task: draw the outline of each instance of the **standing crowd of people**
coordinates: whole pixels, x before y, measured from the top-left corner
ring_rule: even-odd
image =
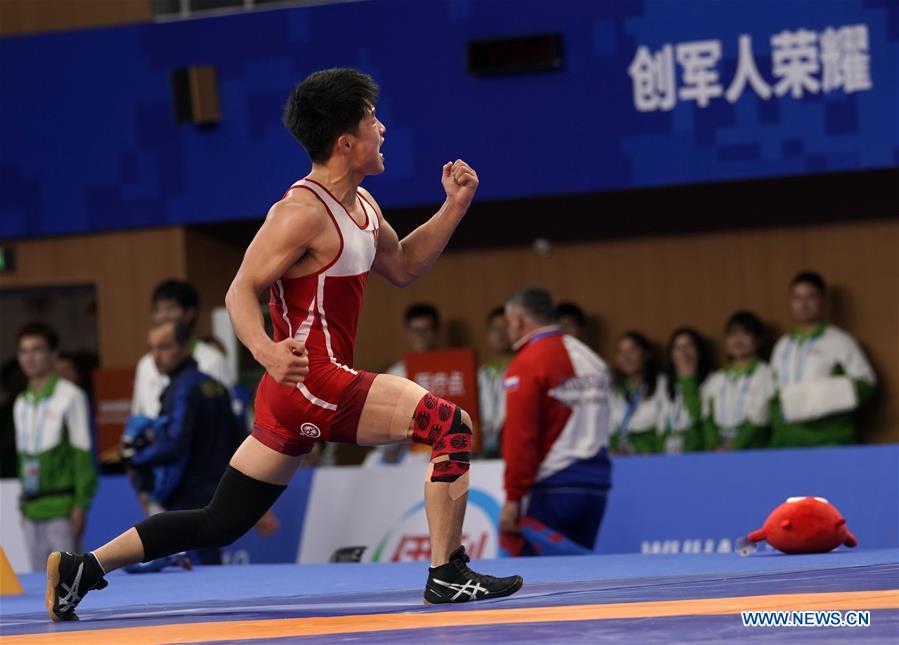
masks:
[[[763,322],[751,311],[737,311],[725,321],[723,340],[726,362],[715,371],[707,341],[691,327],[680,328],[671,335],[661,362],[652,344],[641,332],[627,331],[616,342],[611,446],[618,454],[673,453],[706,450],[797,447],[852,444],[858,440],[853,413],[872,397],[876,383],[875,373],[857,342],[847,333],[826,320],[827,287],[822,277],[810,271],[795,275],[789,287],[789,306],[797,327],[778,338],[768,361],[764,350],[768,336]]]
[[[480,448],[474,457],[504,459],[507,502],[500,521],[507,551],[526,554],[531,546],[520,537],[521,519],[537,520],[586,549],[592,549],[610,485],[610,455],[656,454],[852,444],[858,441],[854,412],[874,396],[875,373],[857,342],[846,332],[827,321],[828,288],[819,274],[805,270],[794,277],[788,288],[788,305],[796,326],[777,340],[769,359],[767,326],[755,313],[743,310],[733,313],[723,324],[724,363],[716,369],[709,341],[690,326],[673,330],[661,355],[654,342],[638,330],[625,331],[616,340],[610,368],[585,343],[589,322],[581,307],[568,301],[553,305],[548,291],[527,288],[487,314],[485,331],[487,352],[478,371]],[[408,308],[404,323],[409,353],[437,350],[441,319],[434,305],[419,303]],[[392,447],[394,459],[384,459],[384,448],[369,455],[368,465],[397,463],[410,455]],[[400,360],[390,370],[404,369]]]

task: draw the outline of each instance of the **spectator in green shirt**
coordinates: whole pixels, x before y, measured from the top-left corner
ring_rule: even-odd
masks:
[[[873,396],[876,384],[875,373],[858,343],[851,335],[827,321],[827,286],[820,274],[806,271],[795,276],[790,285],[790,308],[797,325],[793,332],[783,335],[776,344],[771,359],[779,391],[772,404],[772,447],[797,447],[850,444],[857,441],[853,413]]]
[[[76,551],[85,527],[85,514],[98,487],[89,426],[88,405],[85,393],[73,383],[58,376],[54,370],[59,337],[51,328],[39,323],[27,324],[19,333],[17,343],[18,360],[29,382],[26,390],[17,397],[14,406],[17,451],[19,460],[19,478],[22,486],[21,509],[27,544],[33,570],[42,570],[49,555],[55,551]]]
[[[696,330],[688,327],[678,328],[671,336],[667,348],[663,392],[662,417],[660,424],[662,435],[662,452],[674,454],[707,449],[702,431],[702,423],[700,389],[711,369],[711,356],[706,342]]]
[[[663,398],[656,349],[643,333],[634,330],[623,333],[616,343],[614,360],[610,423],[611,433],[610,447],[615,454],[637,454],[658,453],[661,448],[661,435],[659,431]]]
[[[773,373],[770,367],[760,356],[760,349],[765,337],[765,327],[761,320],[750,311],[738,311],[729,318],[725,327],[724,347],[729,361],[726,367],[713,373],[706,381],[702,388],[702,413],[706,447],[713,450],[761,448],[768,446],[770,431],[770,402],[776,391]]]

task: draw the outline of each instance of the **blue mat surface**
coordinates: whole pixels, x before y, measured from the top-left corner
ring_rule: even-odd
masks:
[[[259,565],[199,568],[190,572],[173,569],[146,575],[110,574],[108,589],[91,593],[78,610],[82,619],[79,623],[49,624],[43,607],[44,577],[36,573],[21,577],[26,595],[0,598],[0,632],[5,636],[45,633],[49,643],[58,632],[228,621],[394,614],[420,614],[491,609],[523,609],[600,604],[899,589],[899,549],[841,550],[822,555],[790,556],[767,552],[744,557],[731,554],[664,555],[619,555],[491,560],[475,563],[475,569],[496,575],[521,573],[527,581],[522,591],[510,598],[449,607],[426,607],[421,601],[427,568],[422,564]],[[356,638],[375,643],[414,642],[450,634],[468,642],[514,639],[520,642],[619,642],[623,639],[644,642],[722,641],[797,642],[797,638],[818,642],[846,642],[850,634],[853,643],[899,642],[899,610],[874,610],[870,628],[743,628],[739,615],[660,617],[462,626],[354,633]],[[322,643],[348,642],[348,633],[308,637]],[[289,638],[233,641],[283,643],[303,637],[299,634]]]

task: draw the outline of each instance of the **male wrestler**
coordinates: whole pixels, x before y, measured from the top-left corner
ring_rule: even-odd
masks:
[[[477,173],[462,160],[444,164],[441,179],[447,198],[437,213],[401,241],[370,194],[359,186],[365,177],[385,170],[380,149],[386,129],[374,114],[379,89],[370,77],[352,69],[332,69],[313,73],[295,89],[286,106],[284,123],[310,156],[313,169],[275,204],[249,247],[225,299],[236,333],[266,370],[257,392],[255,429],[234,454],[211,502],[203,509],[162,513],[149,517],[100,548],[85,554],[53,553],[48,560],[47,609],[54,620],[76,619],[74,609],[87,592],[108,585],[102,575],[122,566],[190,549],[228,545],[249,530],[282,492],[316,439],[377,445],[413,439],[433,447],[424,492],[431,542],[432,563],[424,593],[425,603],[450,603],[506,596],[520,589],[522,577],[497,578],[472,572],[460,538],[467,498],[472,423],[467,413],[408,380],[389,375],[375,375],[352,369],[353,348],[365,280],[371,268],[397,286],[406,286],[429,270],[466,212],[478,186]],[[266,336],[258,301],[269,290],[275,339]]]

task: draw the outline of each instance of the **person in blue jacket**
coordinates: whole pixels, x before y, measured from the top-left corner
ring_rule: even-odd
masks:
[[[158,370],[170,378],[170,382],[161,395],[160,417],[146,420],[143,424],[133,421],[125,432],[123,454],[134,471],[141,473],[140,478],[153,503],[166,510],[184,510],[202,507],[209,503],[233,453],[245,437],[245,432],[233,414],[230,396],[222,384],[199,370],[191,352],[190,330],[184,323],[168,321],[158,325],[149,332],[149,349]],[[221,554],[219,548],[197,550],[197,558],[201,564],[221,564]]]

